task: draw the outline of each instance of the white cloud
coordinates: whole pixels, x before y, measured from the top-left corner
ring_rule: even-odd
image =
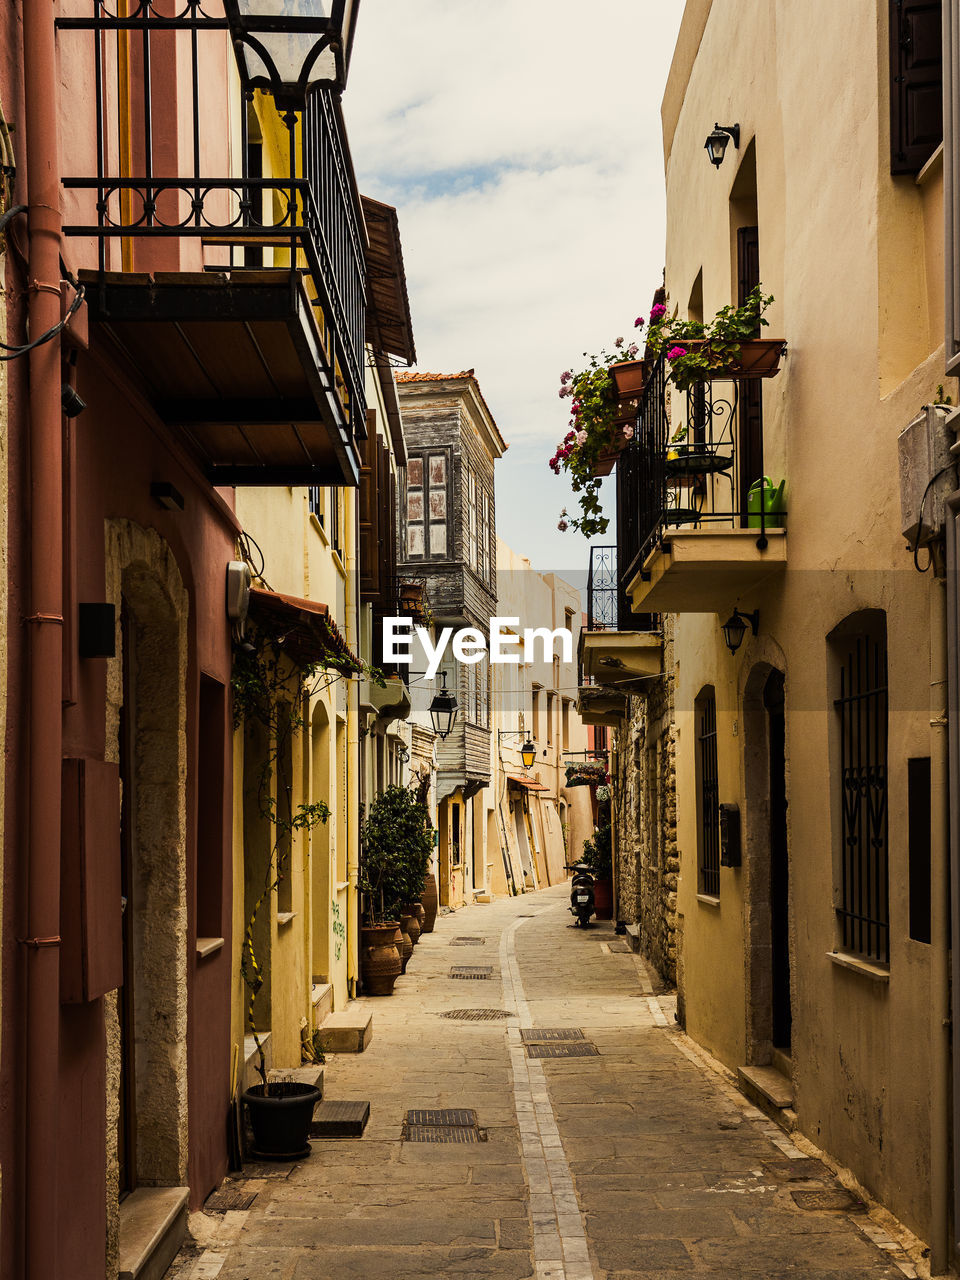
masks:
[[[664,231],[659,107],[683,3],[653,5],[646,0],[594,0],[589,6],[566,0],[406,0],[363,0],[345,107],[361,189],[398,207],[420,368],[449,372],[472,366],[511,450],[498,467],[498,525],[502,537],[541,568],[586,569],[584,541],[555,529],[559,508],[574,505],[569,489],[545,467],[568,418],[556,393],[559,371],[630,330],[635,315],[644,313],[662,271]]]

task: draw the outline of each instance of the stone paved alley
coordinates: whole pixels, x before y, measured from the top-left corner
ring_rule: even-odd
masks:
[[[694,1276],[821,1280],[897,1280],[916,1273],[878,1221],[846,1193],[824,1165],[810,1158],[703,1062],[674,1027],[670,997],[657,998],[645,968],[605,923],[584,932],[571,928],[564,888],[439,917],[434,934],[424,936],[392,999],[373,1000],[374,1038],[366,1053],[327,1058],[324,1094],[335,1099],[370,1099],[371,1119],[362,1139],[314,1142],[311,1158],[293,1166],[250,1166],[238,1184],[258,1196],[248,1210],[192,1217],[193,1238],[173,1267],[178,1280],[370,1280],[374,1277],[502,1277],[506,1280],[663,1280]],[[484,1142],[437,1144],[402,1140],[405,1112],[421,1108],[474,1109]],[[531,1028],[580,1028],[597,1056],[539,1060],[527,1057],[521,1032]],[[460,1021],[442,1015],[463,1008],[507,1010],[507,1020]],[[452,979],[449,970],[462,965],[491,966],[489,979]],[[479,945],[451,944],[463,936],[484,939]]]

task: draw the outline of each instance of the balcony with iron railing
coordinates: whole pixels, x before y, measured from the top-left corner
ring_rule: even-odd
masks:
[[[631,682],[643,682],[660,673],[662,658],[662,639],[658,614],[634,614],[624,588],[625,584],[619,570],[619,549],[615,546],[592,546],[590,552],[587,591],[587,628],[581,632],[578,650],[581,692],[591,686],[602,686],[609,691],[627,692]]]
[[[632,609],[665,612],[713,612],[726,609],[739,597],[786,567],[786,512],[783,481],[774,484],[767,479],[769,460],[764,451],[761,377],[773,376],[776,367],[758,374],[725,369],[680,391],[668,382],[666,359],[661,355],[651,370],[639,400],[636,431],[617,461],[618,521],[623,583]]]
[[[226,19],[190,0],[172,18],[148,0],[113,9],[103,0],[92,0],[92,15],[59,18],[65,75],[64,104],[90,103],[90,118],[70,121],[72,169],[63,179],[66,233],[85,288],[94,331],[140,388],[161,420],[176,431],[215,484],[357,484],[359,472],[356,443],[365,433],[364,350],[366,307],[365,232],[338,97],[331,89],[312,89],[301,111],[280,113],[269,94],[242,99],[233,87]]]

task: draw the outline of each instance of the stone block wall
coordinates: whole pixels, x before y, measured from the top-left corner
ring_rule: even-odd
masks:
[[[677,882],[680,869],[677,830],[675,754],[676,746],[673,707],[672,646],[669,635],[665,635],[664,656],[665,676],[648,684],[644,695],[630,698],[628,714],[618,734],[616,791],[617,813],[617,848],[621,919],[640,926],[641,951],[666,981],[676,984],[678,947]]]

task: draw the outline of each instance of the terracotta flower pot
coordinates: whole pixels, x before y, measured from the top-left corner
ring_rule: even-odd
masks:
[[[402,971],[400,950],[401,938],[399,927],[395,921],[379,925],[363,926],[361,932],[361,948],[360,963],[364,994],[374,996],[391,995],[396,981]]]
[[[431,933],[434,929],[438,908],[438,892],[436,878],[433,873],[429,873],[425,879],[422,895],[422,903],[425,915],[422,927],[422,932]]]
[[[410,958],[413,952],[413,943],[409,930],[409,926],[412,918],[401,910],[400,921],[401,945],[400,951],[401,957],[401,972],[405,973]]]
[[[645,380],[644,363],[643,359],[616,363],[610,366],[609,372],[619,398],[636,397],[642,392]]]
[[[604,877],[595,881],[594,886],[595,914],[598,920],[607,920],[612,919],[613,909],[613,890],[612,879]]]
[[[743,341],[740,345],[740,357],[701,375],[703,380],[733,381],[774,377],[779,371],[780,360],[786,346],[786,340],[777,338],[757,338]],[[688,353],[702,350],[707,344],[704,339],[680,341],[672,345],[680,346]]]
[[[413,911],[416,916],[420,928],[421,934],[426,931],[424,927],[425,919],[425,911],[422,901],[417,901],[412,904]]]
[[[405,914],[403,918],[406,922],[406,930],[415,948],[420,939],[421,933],[421,928],[415,906],[412,903],[403,908]]]

